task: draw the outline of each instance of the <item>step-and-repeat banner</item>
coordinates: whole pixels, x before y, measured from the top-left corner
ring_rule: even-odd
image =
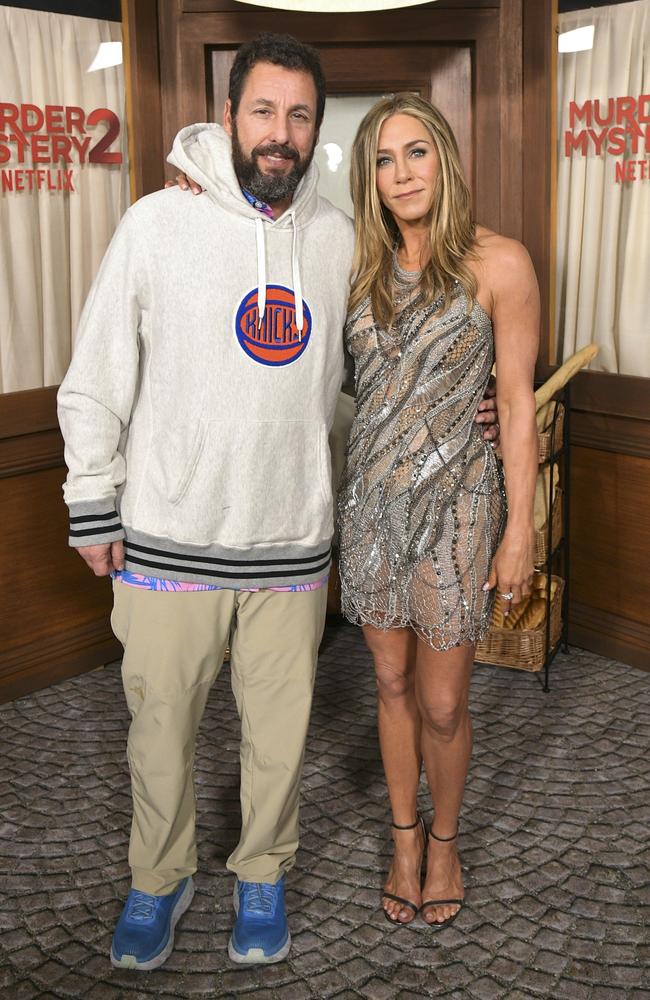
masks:
[[[559,363],[591,342],[600,347],[593,369],[650,378],[650,0],[636,1],[560,15],[560,37],[570,50],[574,43],[579,50],[558,52],[557,327]]]
[[[124,76],[121,61],[121,27],[118,23],[0,6],[0,36],[4,40],[0,71],[0,392],[7,392],[59,384],[69,364],[76,325],[89,288],[129,198]]]

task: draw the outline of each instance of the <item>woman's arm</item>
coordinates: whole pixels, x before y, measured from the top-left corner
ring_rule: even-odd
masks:
[[[515,240],[495,237],[486,256],[486,269],[492,296],[492,317],[495,341],[497,376],[497,397],[508,508],[507,526],[502,541],[494,557],[486,590],[496,586],[499,595],[512,594],[512,601],[503,601],[504,613],[529,593],[534,567],[534,533],[533,510],[535,485],[538,469],[538,443],[535,419],[535,403],[533,387],[534,370],[539,343],[540,306],[538,285],[531,260],[525,248]]]

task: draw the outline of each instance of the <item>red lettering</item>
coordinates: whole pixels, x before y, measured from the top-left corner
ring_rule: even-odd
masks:
[[[650,175],[650,161],[646,159],[639,161],[639,165],[641,173],[641,179],[646,180]]]
[[[617,161],[615,164],[615,183],[622,183],[625,179],[625,169],[626,165],[624,161]]]
[[[31,139],[32,162],[36,163],[50,163],[49,136],[45,135],[34,135]]]
[[[599,135],[592,129],[588,129],[588,134],[594,143],[596,155],[600,155],[602,151],[602,147],[607,137],[608,129],[606,127]]]
[[[72,170],[65,170],[63,178],[63,191],[74,191],[73,178],[73,174]]]
[[[75,136],[71,138],[67,136],[54,135],[52,138],[52,162],[56,162],[60,159],[67,163],[72,162],[72,158],[70,154],[73,141],[78,141]]]
[[[609,98],[607,101],[607,116],[603,117],[600,112],[601,106],[601,101],[598,99],[593,102],[594,110],[594,119],[596,123],[601,126],[608,125],[613,122],[615,113],[615,102],[613,98]]]
[[[105,134],[90,151],[88,159],[92,163],[122,163],[122,156],[121,152],[108,152],[108,147],[119,137],[120,127],[120,121],[115,113],[105,108],[100,108],[92,111],[87,120],[88,126],[93,126],[102,121],[107,121],[108,127]]]
[[[6,163],[11,159],[12,151],[8,143],[6,136],[0,135],[0,163]]]
[[[587,126],[592,125],[592,100],[587,100],[581,108],[576,102],[572,101],[569,104],[569,121],[571,129],[575,128],[576,121],[585,119]]]
[[[65,131],[63,121],[63,107],[54,105],[46,105],[44,110],[45,112],[45,125],[47,133],[60,133]]]
[[[77,151],[79,155],[79,163],[86,163],[86,152],[91,140],[90,136],[86,136],[83,140],[79,140],[76,136],[71,136],[70,139],[72,145]]]
[[[40,108],[32,104],[22,104],[20,117],[22,129],[24,133],[40,131],[44,123],[44,115]],[[30,116],[32,119],[30,122]]]
[[[7,191],[13,191],[14,173],[12,170],[3,170],[1,175],[2,189],[3,193]]]
[[[614,155],[621,155],[625,152],[626,142],[626,131],[621,127],[615,127],[609,129],[608,139],[610,144],[607,147],[607,153]]]
[[[583,129],[582,131],[575,135],[569,130],[565,131],[565,156],[570,156],[573,149],[580,151],[583,156],[587,155],[588,138],[587,131]]]
[[[15,104],[7,103],[0,103],[0,130],[4,131],[5,126],[12,126],[17,127],[19,110]]]
[[[633,128],[637,125],[634,116],[637,104],[636,100],[631,97],[627,96],[625,97],[620,97],[616,99],[616,106],[617,114],[616,121],[620,126],[626,119]]]
[[[36,171],[37,179],[37,186],[40,191],[46,181],[47,171],[43,169],[39,169]]]
[[[650,94],[648,94],[639,96],[638,105],[638,121],[645,124],[650,122]],[[645,109],[647,104],[647,110]]]
[[[65,131],[68,133],[72,133],[74,127],[82,136],[84,133],[85,112],[81,108],[74,106],[65,107],[65,117],[66,127]]]
[[[631,151],[636,155],[640,152],[640,144],[644,136],[643,130],[635,123],[635,128],[633,129],[627,127],[625,132],[631,133],[630,144]]]
[[[24,190],[23,182],[23,178],[24,170],[17,170],[14,172],[15,180],[15,187],[16,191],[20,191]]]

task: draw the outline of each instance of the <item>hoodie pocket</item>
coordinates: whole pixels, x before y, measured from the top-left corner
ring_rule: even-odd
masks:
[[[276,542],[318,543],[331,532],[331,495],[328,446],[325,426],[315,421],[243,421],[221,421],[202,422],[184,467],[169,497],[174,510],[171,527],[174,539],[202,544],[212,542],[239,547]]]

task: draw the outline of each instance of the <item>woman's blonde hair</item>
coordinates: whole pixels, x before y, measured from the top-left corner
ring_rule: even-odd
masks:
[[[471,196],[463,173],[456,139],[446,119],[431,103],[416,94],[400,93],[375,104],[361,122],[352,148],[351,187],[355,218],[355,246],[350,304],[351,311],[369,296],[375,322],[388,328],[394,319],[393,282],[393,256],[400,242],[400,233],[392,214],[382,205],[377,187],[377,153],[380,130],[385,121],[396,114],[410,115],[423,124],[431,136],[438,156],[439,166],[433,194],[430,229],[430,258],[424,265],[420,287],[423,303],[429,306],[438,296],[444,295],[444,309],[451,303],[456,280],[464,289],[471,304],[477,292],[477,281],[464,260],[473,254],[475,228],[471,213]]]

